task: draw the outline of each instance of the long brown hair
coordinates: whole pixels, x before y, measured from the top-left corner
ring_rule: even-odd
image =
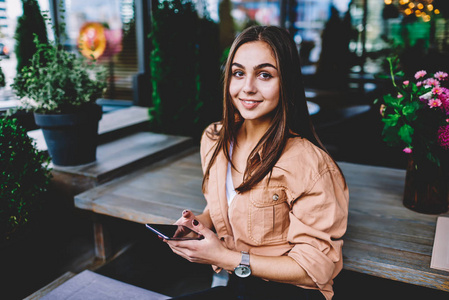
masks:
[[[205,188],[205,182],[208,180],[210,169],[221,150],[233,167],[228,148],[231,142],[235,142],[237,132],[244,120],[234,106],[229,91],[229,87],[232,73],[231,66],[237,50],[245,43],[260,41],[267,43],[272,49],[278,67],[280,79],[280,96],[279,103],[273,114],[272,124],[249,155],[242,183],[236,190],[241,193],[250,189],[270,173],[281,155],[288,140],[293,134],[307,139],[322,149],[327,152],[316,134],[309,116],[302,77],[299,56],[295,43],[286,30],[273,26],[252,26],[243,31],[234,41],[231,47],[224,72],[223,107],[222,129],[205,133],[212,139],[217,139],[217,144],[204,174],[203,181],[203,192]],[[261,158],[256,154],[261,153]]]

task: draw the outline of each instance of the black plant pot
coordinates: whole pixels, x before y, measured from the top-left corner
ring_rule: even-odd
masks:
[[[35,121],[38,126],[42,129],[49,153],[52,159],[53,165],[64,166],[75,166],[90,163],[96,161],[96,150],[98,142],[98,123],[102,116],[102,107],[97,105],[93,105],[88,108],[76,113],[68,114],[44,114],[34,113]]]

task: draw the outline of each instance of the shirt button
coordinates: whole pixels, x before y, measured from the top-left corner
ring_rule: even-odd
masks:
[[[279,195],[278,194],[274,194],[272,198],[275,202],[276,201],[279,199]]]

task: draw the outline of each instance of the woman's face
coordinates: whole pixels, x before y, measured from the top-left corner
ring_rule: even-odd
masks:
[[[258,41],[243,44],[236,52],[231,67],[231,78],[229,88],[229,92],[234,105],[240,113],[244,120],[248,120],[262,122],[270,122],[272,118],[272,114],[279,102],[279,97],[280,81],[278,67],[273,52],[267,43]]]

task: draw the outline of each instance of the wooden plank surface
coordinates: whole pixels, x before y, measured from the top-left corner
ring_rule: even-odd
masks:
[[[108,113],[103,115],[100,121],[98,130],[100,135],[120,129],[120,128],[132,126],[138,123],[144,122],[148,122],[149,120],[148,108],[144,107],[132,106],[133,107],[124,108],[117,111]]]
[[[169,224],[174,222],[180,217],[182,210],[188,208],[197,214],[201,213],[206,203],[201,190],[202,172],[200,166],[200,160],[197,148],[193,148],[158,163],[145,168],[126,177],[115,180],[75,196],[75,205],[80,208],[91,210],[95,212],[141,223],[147,223],[156,222]]]
[[[71,278],[39,298],[45,300],[75,299],[92,300],[130,299],[153,300],[158,300],[169,299],[170,297],[126,283],[98,274],[88,270],[86,270]]]
[[[345,243],[343,249],[345,269],[380,277],[442,290],[449,292],[449,272],[430,268],[430,263],[437,216],[417,213],[405,208],[402,203],[405,175],[406,171],[402,170],[340,162],[339,164],[346,178],[350,193],[348,229],[344,237]],[[152,222],[171,223],[178,219],[182,210],[188,208],[199,214],[206,204],[201,191],[202,174],[198,149],[177,156],[142,170],[135,174],[96,188],[75,197],[76,206],[84,209],[141,223]]]
[[[345,244],[343,249],[345,269],[380,277],[442,290],[449,291],[449,272],[431,269],[430,264],[437,215],[429,215],[417,213],[404,207],[402,201],[405,179],[405,170],[369,166],[339,162],[348,183],[350,194],[349,216],[347,232],[344,237]]]

